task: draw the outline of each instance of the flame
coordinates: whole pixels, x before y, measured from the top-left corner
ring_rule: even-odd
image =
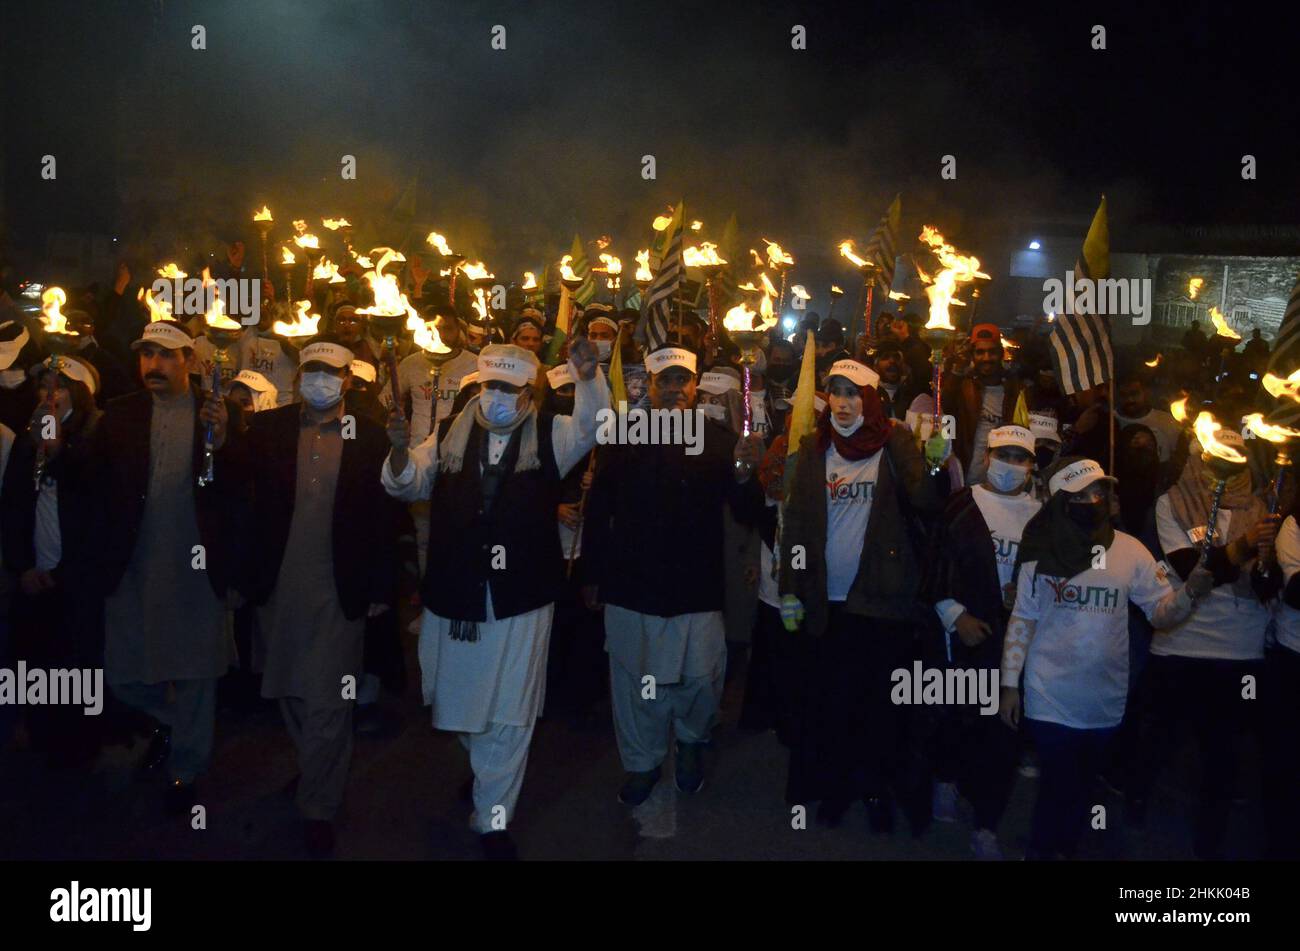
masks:
[[[688,267],[715,266],[720,266],[728,263],[717,254],[717,246],[710,242],[705,241],[698,247],[689,247],[684,250],[683,255],[684,264]]]
[[[316,250],[320,247],[318,237],[312,234],[303,233],[294,238],[294,243],[298,245],[300,248]]]
[[[1199,277],[1194,277],[1189,280],[1188,291],[1189,299],[1195,300],[1204,284],[1204,279]]]
[[[892,300],[910,300],[910,295],[897,291],[889,291],[888,298]]]
[[[220,330],[242,330],[242,325],[226,315],[220,295],[214,290],[212,294],[212,303],[204,317],[206,324],[210,327]],[[203,285],[205,290],[210,287],[215,288],[215,281],[211,280],[208,269],[204,267],[203,274]]]
[[[354,259],[357,264],[363,268],[368,269],[374,267],[370,257],[365,255],[354,255]]]
[[[168,302],[155,300],[149,289],[141,288],[137,294],[137,300],[143,301],[150,311],[150,322],[173,319],[171,306]]]
[[[253,213],[253,221],[273,221],[272,215],[268,207],[264,205],[261,211]]]
[[[765,332],[775,325],[776,321],[774,316],[770,314],[770,301],[769,303],[769,313],[756,312],[743,302],[727,311],[723,323],[726,330],[731,333],[742,332]],[[761,316],[762,320],[757,327],[755,323]]]
[[[159,276],[168,280],[183,279],[187,277],[187,273],[180,270],[175,263],[169,263],[157,271]]]
[[[295,303],[296,311],[292,324],[278,320],[273,323],[272,332],[277,335],[290,338],[310,336],[315,335],[321,318],[319,314],[308,315],[311,304],[310,300],[302,300]]]
[[[830,292],[833,295],[843,295],[844,291],[836,285],[831,285]]]
[[[538,287],[536,280],[535,274],[530,271],[524,271],[524,281],[521,287],[524,290],[534,290]]]
[[[322,222],[325,228],[332,231],[337,230],[341,227],[352,228],[351,222],[344,218],[335,219],[331,218],[323,218]]]
[[[664,231],[671,223],[672,219],[671,215],[660,215],[655,217],[652,223],[653,230],[661,232]]]
[[[472,263],[462,263],[459,268],[471,280],[480,280],[494,278],[495,275],[489,272],[485,264],[481,262],[476,262]]]
[[[811,294],[801,285],[796,284],[791,287],[792,296],[804,300],[811,300]]]
[[[690,230],[696,232],[700,231],[703,225],[703,221],[696,220],[691,222],[690,226]]]
[[[281,263],[285,265],[291,265],[295,263],[296,259],[294,255],[287,245],[281,247],[281,252],[282,258]]]
[[[406,260],[404,254],[397,250],[385,247],[380,247],[371,250],[372,255],[376,253],[380,255],[380,260],[376,270],[381,271],[390,263],[404,263]]]
[[[953,298],[959,285],[990,276],[979,270],[980,263],[977,258],[958,254],[953,246],[948,243],[937,229],[927,225],[922,228],[920,240],[931,247],[942,268],[935,276],[932,283],[925,289],[930,302],[930,318],[925,325],[925,329],[955,329],[949,318],[949,306],[955,302]]]
[[[1014,341],[1001,335],[1001,344],[1004,349],[1019,349],[1020,345]]]
[[[433,321],[427,321],[419,320],[418,326],[411,328],[413,332],[413,340],[416,345],[428,353],[450,353],[450,348],[443,343]]]
[[[314,267],[312,275],[314,280],[328,280],[330,284],[342,283],[346,283],[346,280],[339,272],[338,266],[332,263],[328,258],[322,257],[318,264]]]
[[[51,287],[43,292],[42,297],[41,321],[47,334],[61,334],[69,336],[80,336],[75,332],[67,329],[65,316],[61,311],[61,307],[67,300],[65,291],[58,287]]]
[[[1217,308],[1212,306],[1209,310],[1209,314],[1217,335],[1226,337],[1230,339],[1237,340],[1241,339],[1240,335],[1237,333],[1228,325],[1224,316]]]
[[[1186,407],[1188,397],[1184,397],[1170,404],[1170,413],[1176,421],[1183,423],[1187,422],[1188,418]]]
[[[444,236],[436,232],[430,232],[425,241],[433,247],[442,255],[446,257],[453,257],[457,256],[449,246]]]
[[[1267,392],[1275,398],[1286,397],[1300,403],[1300,369],[1298,369],[1288,377],[1284,379],[1271,373],[1265,373],[1261,384]]]
[[[856,266],[860,268],[868,266],[868,262],[856,254],[854,250],[854,245],[851,239],[845,239],[839,246],[840,253],[847,259]]]
[[[566,254],[561,259],[559,263],[559,268],[562,281],[578,282],[580,279],[573,271],[570,264],[573,256]]]
[[[486,322],[489,318],[488,310],[486,302],[486,291],[482,288],[475,288],[473,294],[471,305],[478,314],[482,322]]]
[[[1205,453],[1226,461],[1236,463],[1244,463],[1248,460],[1234,448],[1219,442],[1215,437],[1215,433],[1220,430],[1220,426],[1209,412],[1202,411],[1198,416],[1194,424],[1194,428],[1197,439]]]
[[[1151,368],[1155,368],[1159,366],[1162,360],[1162,354],[1158,353],[1153,359],[1148,361],[1144,361],[1145,366]]]
[[[358,309],[358,313],[366,315],[387,316],[407,315],[409,321],[413,318],[419,320],[418,314],[400,289],[396,276],[383,273],[384,267],[396,260],[405,260],[401,254],[389,248],[375,248],[374,252],[383,252],[373,271],[366,272],[365,277],[374,295],[374,303],[369,307]]]
[[[637,267],[635,280],[639,282],[649,282],[654,278],[649,266],[649,249],[644,249],[637,252],[635,256],[637,263]]]
[[[771,267],[776,268],[792,265],[795,263],[793,258],[789,253],[782,249],[780,245],[763,237],[762,241],[766,244],[768,260]]]
[[[611,275],[617,275],[621,274],[622,268],[622,263],[620,259],[612,255],[605,253],[599,253],[599,259],[604,266],[599,268],[594,268],[594,270],[603,271]]]
[[[755,266],[761,269],[766,266],[766,262],[762,255],[759,254],[756,250],[751,248],[750,253],[755,261]]]
[[[1273,443],[1282,443],[1288,439],[1300,437],[1300,431],[1289,427],[1271,424],[1264,422],[1262,413],[1254,413],[1246,416],[1242,419],[1248,429],[1257,436]]]

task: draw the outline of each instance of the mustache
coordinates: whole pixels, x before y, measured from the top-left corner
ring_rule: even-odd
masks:
[[[144,379],[149,380],[157,380],[165,382],[169,379],[166,375],[156,372],[145,373]]]

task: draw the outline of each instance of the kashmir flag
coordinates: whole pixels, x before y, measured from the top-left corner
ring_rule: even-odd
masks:
[[[895,197],[882,218],[868,243],[864,256],[866,260],[877,267],[877,280],[887,294],[892,289],[899,238],[901,219],[901,194]]]
[[[570,252],[571,260],[570,265],[573,271],[583,282],[573,294],[576,301],[584,307],[594,298],[597,292],[596,280],[587,257],[585,247],[579,236],[575,234]]]
[[[1114,374],[1114,360],[1109,326],[1105,317],[1097,313],[1083,314],[1066,313],[1056,317],[1049,335],[1053,363],[1061,391],[1068,396],[1110,382]],[[1076,267],[1076,279],[1102,280],[1109,276],[1109,243],[1106,199],[1104,195],[1087,234]]]
[[[561,283],[559,301],[554,332],[548,342],[541,361],[546,366],[553,366],[558,364],[560,351],[566,344],[571,325],[573,308],[573,296],[568,287]]]
[[[1300,277],[1292,290],[1281,321],[1267,368],[1269,374],[1286,378],[1300,366]],[[1300,403],[1284,396],[1278,400],[1278,405],[1269,417],[1272,423],[1295,427],[1300,420]]]
[[[628,399],[625,380],[623,376],[621,346],[623,334],[621,329],[613,345],[609,369],[612,406],[617,412],[621,403],[627,403]]]
[[[724,228],[718,244],[719,254],[728,262],[721,270],[716,280],[717,286],[717,305],[719,312],[723,313],[739,301],[738,283],[739,285],[737,260],[740,255],[740,249],[737,216],[733,213]]]
[[[1105,196],[1103,195],[1085,239],[1080,259],[1076,267],[1076,275],[1097,280],[1107,279],[1110,273],[1109,262],[1109,239],[1107,205]]]
[[[671,220],[663,232],[663,251],[659,268],[647,290],[642,303],[641,317],[636,327],[636,338],[648,352],[656,349],[667,341],[670,325],[673,300],[678,291],[684,275],[683,244],[685,226],[684,217],[684,202],[679,202]]]

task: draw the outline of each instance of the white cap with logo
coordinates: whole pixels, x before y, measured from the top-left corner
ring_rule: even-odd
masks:
[[[877,387],[879,383],[879,375],[866,365],[854,360],[845,359],[836,361],[830,368],[826,377],[841,376],[847,378],[856,385],[860,387],[868,386]]]
[[[300,366],[309,362],[318,361],[336,368],[350,368],[354,358],[353,352],[343,345],[326,341],[318,341],[306,345],[300,352]]]
[[[516,386],[524,386],[535,381],[539,365],[537,358],[532,352],[512,344],[491,344],[484,347],[477,360],[477,370],[480,382],[501,381]]]
[[[1050,479],[1048,484],[1049,492],[1053,495],[1061,491],[1068,493],[1078,492],[1100,480],[1105,480],[1115,484],[1117,480],[1113,477],[1107,476],[1099,463],[1090,459],[1081,459],[1055,473]]]
[[[646,368],[649,373],[656,375],[673,366],[680,366],[695,374],[697,367],[697,358],[694,352],[682,348],[670,347],[664,347],[647,355],[645,361]]]
[[[991,430],[988,435],[988,449],[1009,446],[1019,448],[1033,456],[1035,449],[1035,442],[1033,434],[1026,428],[1014,425],[1007,425]]]
[[[154,321],[144,327],[140,338],[129,345],[133,351],[150,344],[159,346],[165,349],[174,350],[194,346],[194,339],[177,323],[169,321]]]

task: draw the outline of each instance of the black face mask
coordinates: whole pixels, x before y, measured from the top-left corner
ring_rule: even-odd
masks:
[[[574,407],[575,398],[572,396],[565,397],[557,395],[553,397],[554,413],[561,415],[572,415]]]
[[[1105,502],[1070,502],[1067,507],[1067,513],[1073,522],[1085,531],[1091,532],[1103,525],[1108,513],[1108,507]]]
[[[1035,451],[1035,458],[1037,470],[1041,472],[1046,469],[1055,461],[1056,455],[1056,450],[1049,446],[1038,447]]]
[[[1153,449],[1130,449],[1127,455],[1127,468],[1135,472],[1149,472],[1159,467],[1159,459],[1157,451]]]

